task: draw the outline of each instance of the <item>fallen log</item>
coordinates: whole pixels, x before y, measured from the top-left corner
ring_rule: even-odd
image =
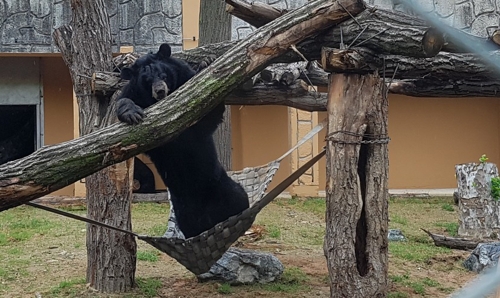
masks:
[[[429,231],[421,229],[432,238],[436,246],[445,247],[453,249],[466,250],[473,250],[479,243],[492,242],[494,241],[490,240],[478,239],[458,238],[452,237],[436,234],[434,234]]]
[[[59,189],[110,165],[124,160],[166,142],[199,119],[217,105],[241,83],[258,73],[274,59],[287,51],[292,46],[321,30],[337,24],[349,18],[349,14],[356,15],[365,8],[362,0],[315,0],[293,12],[287,14],[259,29],[215,61],[198,75],[159,103],[146,110],[147,116],[141,124],[130,126],[121,123],[112,125],[77,139],[56,145],[44,147],[27,157],[4,164],[0,166],[0,211],[14,207]]]

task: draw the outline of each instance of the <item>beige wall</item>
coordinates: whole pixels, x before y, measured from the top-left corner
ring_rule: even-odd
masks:
[[[199,32],[198,28],[199,26],[199,16],[200,0],[182,0],[183,18],[182,24],[183,38],[183,46],[185,50],[188,49],[193,48],[198,46]],[[194,36],[194,40],[192,39]]]
[[[500,143],[498,130],[500,111],[500,104],[496,98],[414,98],[405,96],[389,95],[389,135],[391,139],[389,146],[389,189],[408,188],[412,189],[433,188],[456,188],[454,166],[461,163],[476,162],[482,154],[486,154],[491,162],[498,163],[500,156],[499,147]],[[326,179],[325,166],[325,159],[321,160],[320,186],[324,187]],[[320,143],[324,139],[325,131],[320,134]],[[326,113],[320,113],[319,119],[326,117]]]
[[[70,140],[74,138],[73,97],[72,85],[68,70],[61,57],[43,57],[41,60],[41,70],[43,89],[44,115],[44,132],[45,130],[44,141],[45,145],[55,144]],[[52,193],[54,195],[65,195],[72,196],[74,193],[74,184]]]
[[[252,167],[266,164],[276,159],[285,153],[290,147],[288,125],[288,108],[281,106],[232,106],[231,115],[232,126],[233,170],[240,170],[246,167]],[[290,172],[290,157],[286,157],[281,163],[280,168],[277,173],[270,186],[272,187],[287,177]]]
[[[456,188],[456,181],[454,175],[454,166],[459,163],[476,162],[482,154],[486,154],[491,162],[497,163],[499,159],[499,137],[498,133],[499,119],[499,106],[498,99],[490,98],[412,98],[404,96],[391,96],[389,103],[389,132],[391,139],[389,146],[390,166],[389,188]]]

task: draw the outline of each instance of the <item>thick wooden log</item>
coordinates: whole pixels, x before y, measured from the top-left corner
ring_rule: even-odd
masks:
[[[362,0],[315,0],[295,11],[287,14],[259,29],[215,61],[198,75],[169,96],[146,111],[147,116],[141,124],[130,126],[122,124],[115,124],[75,140],[51,146],[44,147],[25,158],[0,165],[0,211],[14,207],[59,189],[110,165],[122,161],[168,141],[184,129],[194,123],[219,103],[241,83],[258,73],[274,59],[284,53],[292,46],[321,30],[337,24],[349,18],[349,13],[356,15],[364,9]]]
[[[382,81],[377,74],[360,75],[356,74],[332,74],[328,92],[328,102],[327,107],[329,120],[327,139],[327,181],[326,190],[327,204],[324,252],[327,259],[331,285],[331,297],[383,297],[387,296],[388,242],[387,236],[388,226],[388,198],[387,183],[388,179],[387,102],[383,97],[381,85]]]
[[[283,64],[274,64],[265,68],[265,69],[261,71],[260,76],[263,81],[267,83],[280,84],[287,86],[294,84],[296,80],[300,77],[301,72],[305,69],[307,62],[295,62],[297,63]]]
[[[270,5],[260,2],[256,2],[249,4],[245,2],[238,0],[226,0],[227,5],[226,10],[229,13],[243,20],[245,20],[250,24],[256,27],[260,27],[268,23],[286,13],[288,11],[278,9]]]
[[[237,90],[230,95],[225,101],[226,104],[233,105],[282,105],[308,111],[326,111],[326,103],[327,97],[325,93],[319,93],[314,91],[310,91],[308,85],[300,80],[290,86],[268,86],[263,84],[259,84],[249,91]]]
[[[346,50],[337,50],[337,56],[332,56],[330,70],[335,72],[362,73],[379,69],[385,69],[386,79],[394,76],[395,80],[390,87],[390,93],[421,97],[500,97],[500,81],[498,77],[484,61],[475,55],[468,53],[460,54],[443,52],[432,58],[420,59],[397,55],[381,56],[366,48],[355,48]],[[95,73],[94,78],[94,91],[100,94],[113,92],[125,84],[121,81],[117,82],[119,74],[115,73]],[[320,68],[312,61],[306,68],[305,73],[301,72],[299,78],[316,86],[326,87],[328,83],[328,74]],[[258,79],[254,77],[254,80],[245,82],[245,91],[249,91]],[[500,50],[490,53],[491,59],[500,59]],[[357,66],[353,65],[356,61]]]
[[[474,239],[451,237],[432,233],[424,229],[421,229],[432,238],[436,246],[445,247],[453,249],[466,250],[473,250],[480,243],[488,242],[481,239]]]

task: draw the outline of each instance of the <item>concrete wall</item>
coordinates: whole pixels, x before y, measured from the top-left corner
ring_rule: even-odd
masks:
[[[182,0],[156,1],[147,0],[137,1],[104,0],[109,14],[114,48],[114,52],[119,52],[119,47],[134,45],[137,52],[144,52],[159,45],[164,42],[168,42],[173,45],[174,51],[182,48]],[[71,19],[71,12],[70,1],[48,0],[5,0],[0,2],[0,52],[20,53],[24,52],[35,53],[47,53],[58,52],[57,48],[53,42],[51,36],[53,29],[69,23]]]
[[[290,148],[289,133],[288,108],[281,106],[233,106],[231,111],[232,135],[233,170],[240,170],[246,167],[252,167],[266,164],[276,159],[282,155]],[[290,156],[282,161],[279,169],[270,187],[272,187],[288,176],[291,170]]]
[[[75,124],[73,112],[73,93],[71,80],[68,69],[64,63],[61,57],[41,57],[41,71],[43,88],[44,110],[44,122],[45,132],[44,141],[45,145],[50,145],[59,143],[70,140],[74,138],[74,128]],[[54,195],[66,195],[70,196],[74,195],[74,184],[52,193]]]

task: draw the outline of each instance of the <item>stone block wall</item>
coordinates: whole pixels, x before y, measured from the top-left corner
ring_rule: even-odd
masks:
[[[153,0],[134,1],[130,0],[105,0],[109,15],[114,47],[113,51],[118,52],[120,46],[134,46],[136,51],[144,53],[164,42],[168,42],[173,45],[174,50],[182,50],[182,0],[157,1]],[[59,52],[53,41],[51,35],[54,29],[70,22],[71,18],[70,0],[5,0],[0,2],[0,52],[13,53],[31,52],[36,53],[48,53]]]

